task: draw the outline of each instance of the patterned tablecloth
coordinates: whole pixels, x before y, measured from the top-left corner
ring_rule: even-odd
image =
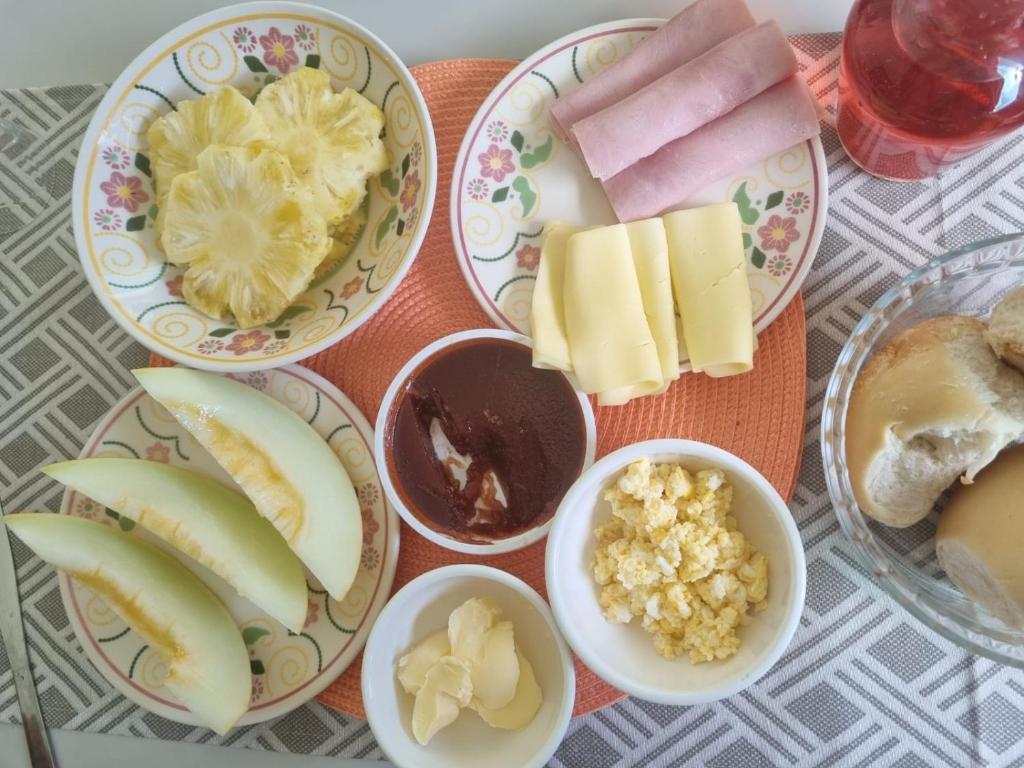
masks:
[[[821,464],[818,435],[824,387],[841,346],[864,311],[903,274],[945,250],[999,234],[1024,230],[1024,135],[1012,136],[935,180],[898,185],[869,177],[847,159],[832,128],[823,133],[830,174],[831,207],[825,237],[804,291],[808,317],[808,412],[801,477],[792,506],[808,558],[807,604],[791,647],[767,677],[745,692],[715,705],[675,709],[631,699],[573,722],[551,765],[578,768],[705,765],[714,768],[750,766],[1024,766],[1024,673],[968,655],[914,621],[873,582],[845,540],[830,507]],[[75,157],[87,122],[106,89],[102,85],[0,91],[0,116],[22,125],[37,138],[0,150],[0,488],[6,510],[58,509],[63,489],[37,471],[39,464],[76,456],[95,423],[134,384],[128,370],[147,364],[147,353],[111,320],[88,288],[80,268],[68,214]],[[218,742],[212,732],[171,723],[134,706],[106,683],[84,656],[65,615],[53,570],[15,543],[27,632],[45,719],[51,727],[195,742]],[[221,743],[256,749],[367,757],[382,756],[367,725],[313,702],[275,721],[234,730]],[[835,102],[838,35],[818,35],[796,39],[810,65],[804,75],[824,105]],[[6,653],[0,653],[0,718],[16,720],[17,705]]]

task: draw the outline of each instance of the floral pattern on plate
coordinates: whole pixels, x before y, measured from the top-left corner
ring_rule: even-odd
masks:
[[[138,68],[142,73],[127,83],[117,82],[96,111],[76,174],[76,234],[83,264],[104,305],[129,332],[159,354],[196,367],[222,370],[281,364],[312,354],[344,327],[375,311],[396,286],[415,255],[414,244],[424,235],[434,169],[430,127],[418,118],[417,98],[374,41],[315,13],[281,15],[237,12],[178,40]],[[259,336],[245,335],[232,323],[212,319],[191,308],[179,292],[182,269],[166,263],[155,228],[157,209],[146,133],[152,120],[172,109],[176,103],[231,84],[253,99],[261,88],[303,66],[319,68],[330,74],[334,88],[352,87],[382,108],[386,119],[384,141],[394,165],[379,182],[369,183],[368,223],[350,255],[326,274],[318,277],[281,318],[258,328]]]
[[[451,191],[451,224],[458,262],[476,299],[498,326],[529,334],[529,312],[544,222],[558,219],[582,225],[615,223],[615,218],[600,187],[573,152],[552,134],[547,118],[552,102],[623,57],[662,22],[642,19],[605,23],[564,37],[524,60],[494,89],[471,122],[456,162]],[[820,140],[814,139],[786,150],[747,170],[709,186],[691,201],[695,205],[734,200],[740,208],[757,331],[763,330],[785,307],[799,289],[811,265],[823,231],[827,201],[826,167]]]
[[[344,601],[333,601],[307,571],[308,609],[306,624],[301,634],[292,633],[238,595],[226,583],[135,524],[80,493],[67,490],[61,512],[89,518],[148,539],[186,564],[223,600],[240,627],[249,653],[253,682],[252,705],[241,724],[259,722],[285,713],[316,695],[341,674],[361,650],[372,622],[389,595],[397,563],[398,525],[396,513],[385,503],[372,453],[372,428],[349,400],[327,381],[301,367],[289,367],[230,376],[279,400],[308,421],[336,452],[354,482],[364,525],[360,572]],[[141,706],[175,721],[196,723],[189,713],[162,687],[166,669],[157,655],[87,587],[62,575],[60,585],[65,607],[81,644],[97,668],[116,687]],[[164,462],[193,469],[232,486],[230,478],[169,413],[139,389],[121,401],[95,430],[81,457],[112,456]]]

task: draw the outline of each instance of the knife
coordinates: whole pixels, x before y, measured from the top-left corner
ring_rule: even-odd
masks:
[[[0,634],[7,652],[14,680],[25,736],[27,743],[31,768],[55,768],[48,736],[42,717],[29,659],[21,613],[14,561],[7,528],[3,521],[3,511],[0,505],[0,581]]]

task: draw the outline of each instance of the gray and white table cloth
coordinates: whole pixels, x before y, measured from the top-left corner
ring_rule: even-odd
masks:
[[[789,650],[765,678],[745,692],[714,705],[674,708],[630,700],[574,721],[551,766],[578,768],[625,766],[894,766],[1024,766],[1024,673],[965,653],[912,619],[873,582],[842,535],[826,494],[818,437],[824,388],[839,350],[858,319],[902,275],[942,252],[984,238],[1024,230],[1024,135],[1011,136],[936,179],[898,185],[869,177],[848,160],[831,128],[822,134],[829,163],[831,204],[825,237],[803,292],[807,308],[808,408],[801,475],[791,508],[801,531],[808,562],[807,600],[799,628]],[[77,258],[69,213],[73,169],[81,137],[105,86],[0,91],[0,116],[24,127],[35,138],[0,149],[0,491],[6,511],[59,509],[62,487],[36,471],[40,464],[76,456],[97,420],[134,385],[129,369],[147,364],[147,352],[112,321],[88,288]],[[136,707],[105,682],[85,657],[65,616],[54,570],[14,543],[26,624],[44,716],[51,727],[258,749],[374,758],[383,756],[367,725],[314,702],[266,724],[237,729],[222,740],[207,730],[175,724]],[[816,35],[795,40],[811,63],[804,76],[825,104],[835,99],[838,35]],[[13,722],[19,715],[6,653],[0,654],[0,717]]]

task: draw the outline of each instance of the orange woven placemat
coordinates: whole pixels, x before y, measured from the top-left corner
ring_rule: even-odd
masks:
[[[439,175],[436,201],[427,236],[414,265],[394,296],[360,329],[340,343],[303,362],[343,390],[373,424],[385,390],[401,366],[424,345],[451,332],[492,325],[467,288],[456,262],[449,223],[449,192],[456,155],[465,132],[479,105],[516,62],[500,60],[459,59],[416,66],[411,69],[426,99],[436,135]],[[761,335],[753,373],[717,381],[702,375],[685,375],[661,396],[640,399],[622,407],[597,408],[598,457],[626,444],[657,437],[684,437],[711,443],[738,455],[760,470],[788,500],[796,483],[804,435],[806,349],[803,301],[799,294],[781,316]],[[457,562],[483,562],[518,575],[544,594],[544,540],[516,553],[486,558],[458,554],[433,545],[403,523],[395,591],[426,570]],[[361,656],[318,698],[324,703],[356,717],[365,718],[360,689]],[[624,696],[577,661],[576,716],[608,705]]]

